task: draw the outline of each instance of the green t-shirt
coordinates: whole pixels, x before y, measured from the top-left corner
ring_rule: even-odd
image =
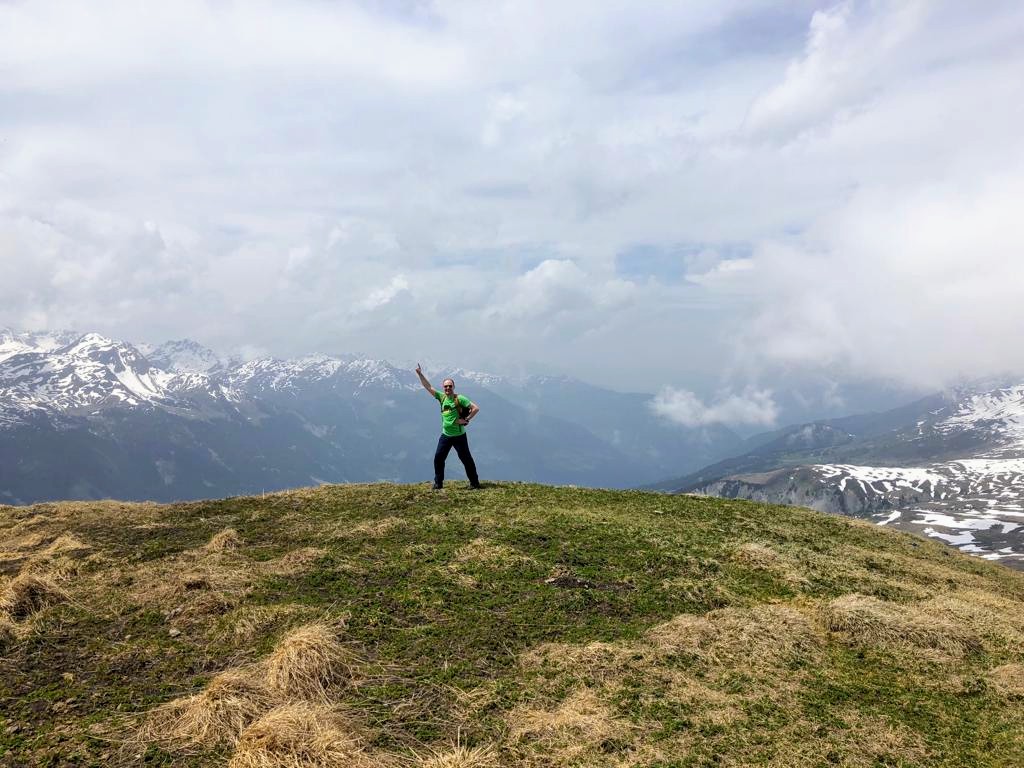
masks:
[[[458,436],[464,434],[465,430],[463,426],[456,423],[459,418],[458,409],[456,406],[456,400],[465,408],[470,407],[471,402],[468,397],[462,395],[458,395],[454,398],[449,397],[440,392],[435,391],[434,396],[441,403],[442,430],[443,434],[450,437]]]

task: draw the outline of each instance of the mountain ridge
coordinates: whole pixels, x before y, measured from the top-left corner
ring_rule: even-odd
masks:
[[[1024,384],[1001,383],[983,392],[964,385],[891,411],[801,425],[778,431],[745,454],[713,464],[681,478],[656,484],[657,489],[807,506],[821,511],[870,518],[880,525],[897,527],[944,541],[964,551],[1024,569]]]
[[[412,372],[384,361],[350,355],[310,355],[292,360],[267,358],[245,361],[225,359],[189,339],[143,348],[94,333],[6,334],[0,342],[0,474],[0,500],[19,503],[62,498],[110,497],[167,501],[299,486],[315,482],[409,481],[429,476],[438,420]],[[732,450],[739,439],[727,429],[689,431],[662,423],[635,398],[564,378],[513,378],[454,369],[485,413],[472,429],[475,453],[484,470],[511,479],[623,487],[653,480],[682,455],[695,467]]]

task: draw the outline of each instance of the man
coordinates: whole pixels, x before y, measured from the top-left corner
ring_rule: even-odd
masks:
[[[424,375],[418,362],[416,372],[422,385],[441,404],[442,430],[434,457],[434,479],[433,488],[438,491],[443,487],[445,463],[450,450],[454,447],[464,467],[472,489],[480,489],[480,485],[474,460],[470,452],[465,428],[479,412],[479,407],[463,395],[455,395],[454,382],[451,378],[443,380],[443,394],[434,389]],[[469,411],[464,416],[460,416],[460,407]]]

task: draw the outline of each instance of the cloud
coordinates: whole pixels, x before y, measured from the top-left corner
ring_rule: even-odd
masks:
[[[368,312],[384,306],[392,302],[400,293],[408,291],[410,286],[409,282],[404,275],[399,274],[393,277],[389,283],[385,286],[370,292],[362,301],[357,304],[356,309],[363,312]]]
[[[928,5],[922,0],[872,5],[862,1],[847,0],[825,10],[816,11],[811,17],[804,54],[788,65],[784,80],[756,99],[750,107],[746,128],[756,137],[790,138],[822,121],[839,119],[871,98],[900,67],[898,59],[906,54],[904,43],[922,26]]]
[[[495,297],[496,303],[486,311],[487,318],[515,321],[527,320],[552,322],[571,314],[582,314],[594,320],[590,313],[613,311],[616,306],[630,299],[634,294],[635,286],[628,281],[618,279],[596,280],[570,259],[547,259],[506,286]]]
[[[634,391],[652,392],[672,381],[704,401],[715,391],[784,391],[775,384],[796,369],[846,376],[898,378],[918,384],[1023,365],[1020,351],[1002,340],[1023,331],[1014,261],[1021,245],[1019,224],[1024,56],[1018,40],[1024,7],[996,0],[979,8],[947,0],[926,3],[726,1],[706,4],[602,2],[479,4],[442,0],[429,3],[291,2],[215,3],[186,0],[143,11],[124,0],[81,5],[65,0],[0,5],[0,265],[0,325],[69,326],[153,342],[190,335],[224,350],[250,343],[279,356],[355,349],[384,357],[446,356],[439,323],[458,326],[466,367],[539,365]]]
[[[1024,286],[1019,277],[1024,248],[1024,224],[1018,215],[1024,204],[1023,167],[973,181],[907,190],[865,190],[797,243],[764,247],[756,256],[754,279],[760,284],[760,309],[750,322],[743,343],[748,355],[784,364],[824,367],[838,365],[924,386],[940,386],[957,377],[978,378],[1024,368],[1024,352],[1006,341],[1024,332]]]
[[[693,428],[721,424],[735,426],[755,426],[770,427],[776,423],[779,411],[770,391],[749,388],[741,394],[728,394],[711,404],[706,404],[691,391],[665,386],[648,405],[654,413],[674,423]]]

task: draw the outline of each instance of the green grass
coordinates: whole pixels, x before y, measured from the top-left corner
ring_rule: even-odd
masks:
[[[367,750],[384,760],[452,742],[493,747],[501,765],[1024,765],[1024,701],[988,684],[995,666],[1024,663],[1024,576],[998,566],[962,556],[934,543],[805,510],[715,499],[500,483],[475,493],[458,484],[439,494],[422,485],[329,486],[287,493],[163,506],[101,502],[0,508],[0,559],[16,565],[35,554],[35,570],[57,574],[70,600],[36,613],[0,651],[0,765],[224,765],[231,749],[200,750],[137,741],[135,730],[153,706],[199,691],[219,671],[261,661],[289,629],[314,618],[345,622],[341,640],[361,657],[360,682],[333,693],[357,717]],[[983,650],[953,658],[897,641],[874,645],[863,637],[829,631],[820,617],[829,600],[855,592],[927,612],[931,596],[983,591],[1007,607],[999,631],[983,632]],[[806,648],[775,656],[770,643],[742,634],[746,618],[766,633],[787,631],[769,611],[780,606],[799,612],[816,639]],[[678,647],[656,646],[652,629],[680,615],[706,616],[704,646],[684,633]],[[256,607],[294,606],[250,638],[232,634],[237,618]],[[88,558],[42,558],[38,553],[59,534],[72,534],[91,547]],[[211,556],[200,548],[228,526],[245,542],[239,551]],[[306,568],[273,569],[276,559],[306,546],[321,550]],[[158,589],[184,572],[205,570],[196,588]],[[589,721],[568,711],[583,691],[597,703]],[[740,548],[753,542],[767,548],[769,561],[753,563]],[[609,643],[608,659],[579,657],[588,644]],[[563,726],[538,726],[544,712],[566,714]]]

